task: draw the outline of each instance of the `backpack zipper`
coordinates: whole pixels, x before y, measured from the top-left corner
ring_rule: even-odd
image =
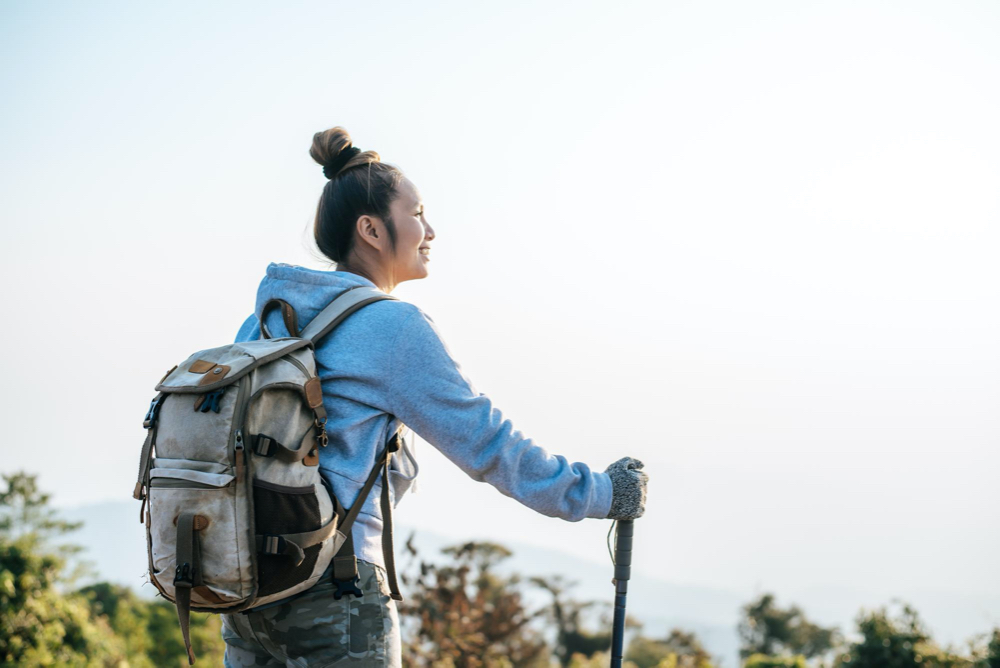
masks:
[[[249,392],[250,376],[248,375],[239,380],[238,393],[237,400],[234,412],[234,426],[231,449],[232,453],[232,463],[234,470],[238,470],[237,451],[237,442],[241,451],[243,446],[242,441],[242,427],[244,424],[246,411],[249,398]]]
[[[235,478],[237,483],[239,483],[243,477],[243,471],[245,464],[245,457],[242,433],[242,429],[237,429],[234,448],[235,464]]]
[[[303,374],[307,379],[312,377],[306,368],[303,364],[293,357],[289,356],[279,358],[290,363],[297,367]]]

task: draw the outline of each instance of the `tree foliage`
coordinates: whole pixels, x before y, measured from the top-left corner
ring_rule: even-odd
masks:
[[[774,595],[767,593],[742,608],[743,616],[738,627],[741,644],[740,654],[744,659],[753,655],[771,656],[776,655],[791,656],[800,655],[811,658],[823,655],[833,649],[838,640],[836,629],[821,627],[808,620],[798,605],[783,609],[777,606]]]
[[[188,666],[187,656],[174,605],[163,599],[149,600],[141,599],[129,588],[109,583],[97,583],[79,591],[87,598],[93,615],[107,619],[113,631],[123,642],[130,668],[154,668],[162,666]],[[190,622],[192,647],[198,659],[208,665],[221,665],[225,647],[221,634],[221,621],[218,615],[192,612]]]
[[[992,668],[999,663],[996,650],[1000,650],[1000,628],[993,631],[994,653],[990,658],[990,644],[978,651],[974,649],[969,655],[962,655],[952,649],[942,648],[934,643],[915,609],[904,603],[899,612],[893,616],[886,608],[861,613],[857,619],[857,623],[860,639],[848,646],[838,660],[838,668]]]
[[[673,628],[666,638],[657,640],[638,635],[633,638],[624,657],[640,668],[712,668],[713,664],[710,656],[694,633]]]
[[[400,615],[413,623],[408,645],[408,664],[414,666],[469,668],[506,668],[512,666],[547,666],[548,649],[543,636],[530,625],[536,615],[526,610],[520,589],[519,576],[501,577],[494,572],[493,567],[511,554],[505,547],[490,542],[470,542],[444,549],[444,553],[453,559],[454,563],[443,565],[421,561],[416,576],[403,575],[403,582],[410,587],[409,598],[400,605]],[[416,559],[417,553],[411,536],[406,548]]]
[[[7,488],[0,493],[0,657],[5,665],[32,666],[115,666],[124,659],[124,647],[104,620],[93,618],[85,600],[78,595],[63,595],[56,586],[65,579],[65,554],[72,550],[60,550],[51,545],[51,539],[73,530],[79,526],[59,520],[48,506],[48,496],[39,492],[35,477],[21,473],[3,476]]]
[[[606,668],[610,665],[611,655],[610,650],[598,652],[590,656],[586,656],[581,653],[577,653],[571,656],[567,668]],[[634,663],[626,659],[623,663],[623,668],[640,668]],[[671,666],[666,666],[663,668],[676,668]]]
[[[127,588],[101,582],[76,591],[62,592],[59,587],[73,581],[67,573],[67,556],[78,552],[80,548],[53,544],[56,539],[76,529],[80,525],[61,520],[49,505],[49,495],[40,493],[35,476],[19,473],[4,476],[7,487],[0,495],[0,661],[3,665],[32,666],[130,666],[134,668],[188,665],[174,606],[165,600],[151,601],[140,599]],[[197,653],[211,665],[221,665],[223,648],[218,616],[193,613],[191,619],[192,640]]]
[[[9,542],[18,542],[43,548],[51,548],[51,540],[79,528],[82,523],[71,523],[58,518],[57,512],[49,506],[50,496],[38,490],[37,477],[23,472],[2,475],[6,489],[0,492],[0,537]]]
[[[901,614],[894,618],[890,616],[884,608],[860,615],[857,620],[858,629],[862,639],[851,645],[847,653],[841,657],[840,665],[844,668],[864,668],[877,666],[884,668],[907,668],[922,664],[922,650],[929,638],[915,610],[905,605]]]
[[[749,657],[744,664],[744,668],[807,668],[806,658],[801,655],[793,656],[769,656],[761,654],[754,654]]]
[[[983,663],[989,668],[1000,668],[1000,628],[995,628],[993,631],[983,654]]]
[[[568,666],[575,656],[586,658],[602,651],[610,649],[611,643],[610,621],[605,614],[601,620],[602,630],[594,631],[587,628],[585,620],[586,613],[601,603],[594,601],[581,602],[570,598],[568,593],[576,584],[560,576],[552,576],[547,578],[535,577],[531,578],[531,582],[549,593],[552,598],[552,603],[544,612],[549,620],[555,625],[556,639],[554,654],[563,666]],[[634,625],[633,620],[627,620],[627,625]]]

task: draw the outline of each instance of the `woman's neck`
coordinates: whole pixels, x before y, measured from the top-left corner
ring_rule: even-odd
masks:
[[[394,289],[395,285],[383,272],[377,271],[367,267],[361,266],[360,263],[354,263],[345,261],[337,264],[337,271],[341,271],[356,274],[370,281],[382,291],[388,294]]]

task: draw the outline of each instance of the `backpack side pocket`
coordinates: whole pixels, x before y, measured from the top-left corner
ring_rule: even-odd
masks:
[[[245,544],[238,516],[237,486],[233,475],[196,470],[213,466],[199,466],[200,462],[187,461],[184,468],[154,467],[150,473],[149,503],[150,523],[150,572],[155,584],[168,599],[176,600],[175,579],[183,576],[178,567],[178,547],[183,541],[178,532],[178,519],[183,513],[195,514],[194,559],[186,576],[194,579],[190,604],[196,608],[225,608],[238,604],[253,592],[247,590],[246,583],[252,580],[252,564],[242,562],[239,556],[248,554],[250,550],[233,550],[234,545]]]

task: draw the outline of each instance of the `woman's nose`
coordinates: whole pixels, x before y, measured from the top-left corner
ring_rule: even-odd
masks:
[[[425,238],[428,240],[432,240],[436,237],[434,230],[427,221],[424,222],[425,230]]]

